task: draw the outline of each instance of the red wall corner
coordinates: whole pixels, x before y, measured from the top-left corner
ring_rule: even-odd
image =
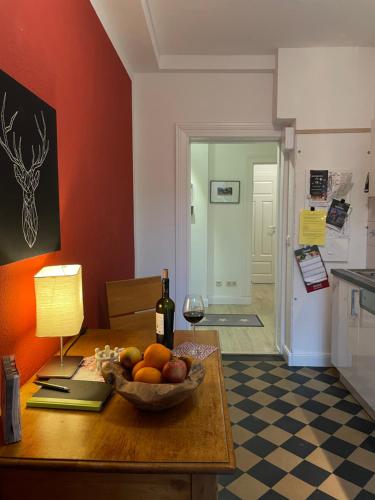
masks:
[[[82,264],[85,313],[84,325],[91,327],[106,326],[105,281],[134,277],[133,185],[132,158],[131,82],[101,24],[88,0],[1,0],[0,33],[0,68],[54,107],[57,113],[58,159],[61,235],[61,251],[25,260],[0,267],[0,355],[15,353],[18,367],[24,382],[58,349],[58,341],[35,337],[35,302],[33,276],[44,265],[75,263]]]

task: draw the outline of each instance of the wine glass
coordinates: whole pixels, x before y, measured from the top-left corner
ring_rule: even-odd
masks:
[[[183,308],[183,315],[185,319],[193,325],[193,342],[194,346],[192,355],[196,357],[197,352],[196,343],[195,326],[198,322],[202,320],[204,316],[204,304],[202,296],[198,294],[189,294],[185,296]]]

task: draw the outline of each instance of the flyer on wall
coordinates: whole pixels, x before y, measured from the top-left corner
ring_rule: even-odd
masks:
[[[299,245],[319,245],[324,246],[326,242],[326,222],[327,212],[324,210],[316,210],[312,209],[310,210],[302,209],[300,212],[299,241]]]
[[[328,185],[328,170],[310,170],[310,195],[312,200],[317,201],[327,201]]]
[[[307,293],[310,293],[325,288],[329,287],[328,275],[317,244],[312,246],[306,246],[295,251],[295,255],[306,287]]]
[[[330,207],[328,211],[327,216],[326,222],[329,227],[337,231],[341,231],[347,218],[349,214],[350,204],[346,203],[344,199],[341,200],[333,199]]]

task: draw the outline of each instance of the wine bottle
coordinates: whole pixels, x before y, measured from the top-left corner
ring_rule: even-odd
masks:
[[[168,269],[164,269],[162,272],[162,296],[156,304],[156,341],[164,345],[170,349],[173,349],[174,332],[173,330],[175,306],[174,302],[169,296],[169,286]]]

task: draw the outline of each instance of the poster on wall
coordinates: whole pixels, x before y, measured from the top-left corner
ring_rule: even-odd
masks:
[[[340,200],[333,199],[328,211],[326,220],[328,227],[340,231],[343,227],[346,220],[349,214],[350,204],[346,203],[344,199]]]
[[[351,193],[353,186],[353,174],[351,171],[333,170],[328,170],[327,194],[325,195],[325,170],[306,170],[305,174],[305,198],[304,207],[309,210],[312,206],[316,209],[323,209],[328,211],[334,199],[340,200],[345,198],[346,202],[350,201]],[[346,216],[344,222],[343,226],[339,228],[326,223],[326,243],[325,247],[320,248],[324,260],[328,262],[347,262],[349,257],[350,221],[350,217]],[[320,189],[322,197],[318,192]]]
[[[312,200],[319,201],[323,201],[327,200],[328,184],[328,170],[310,170],[310,195]]]
[[[58,182],[56,114],[53,108],[4,72],[0,70],[0,198],[0,266],[5,264],[61,249]]]
[[[305,203],[305,208],[309,208],[313,207],[317,208],[328,209],[333,199],[350,198],[350,192],[353,186],[353,181],[352,172],[346,171],[320,170],[306,170]],[[326,180],[326,171],[328,173],[328,177]]]

